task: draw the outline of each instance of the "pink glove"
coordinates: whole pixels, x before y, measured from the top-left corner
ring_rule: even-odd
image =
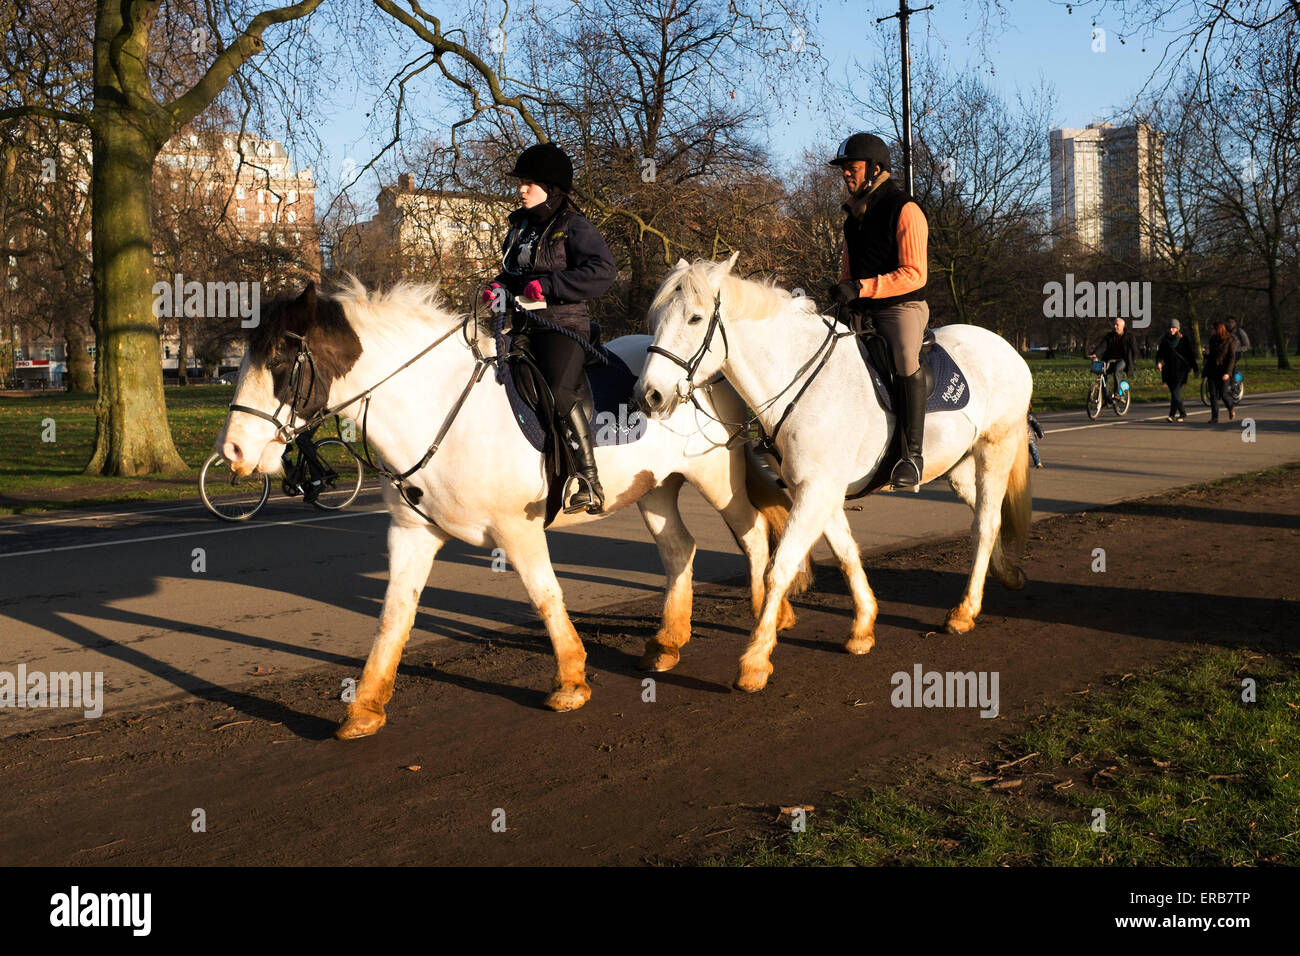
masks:
[[[497,298],[497,294],[496,290],[501,288],[500,284],[494,282],[487,286],[483,291],[481,297],[482,304],[490,304]]]
[[[526,285],[522,293],[522,297],[535,301],[539,301],[545,298],[539,280],[533,280]]]

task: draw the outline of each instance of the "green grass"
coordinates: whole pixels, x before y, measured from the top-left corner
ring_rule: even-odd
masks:
[[[95,429],[94,396],[51,392],[28,397],[0,397],[0,513],[114,501],[197,497],[197,470],[210,453],[233,395],[233,386],[192,386],[165,388],[168,418],[180,456],[191,469],[190,474],[162,479],[136,480],[85,476],[81,474],[91,454]],[[49,420],[53,421],[55,442],[42,441]]]
[[[193,471],[188,475],[146,480],[112,479],[81,475],[90,456],[94,433],[94,397],[51,392],[30,397],[0,397],[0,514],[121,501],[196,497],[197,469],[207,457],[233,394],[233,386],[191,386],[165,388],[169,420],[180,455]],[[1028,359],[1034,378],[1034,409],[1081,409],[1093,379],[1087,359],[1064,357],[1052,360]],[[1300,388],[1300,370],[1279,372],[1272,359],[1257,357],[1241,362],[1249,394]],[[1162,401],[1168,396],[1150,360],[1141,361],[1132,383],[1136,401]],[[43,421],[54,419],[56,442],[42,442]],[[1185,396],[1195,403],[1200,380],[1191,379]]]
[[[1051,360],[1039,358],[1027,359],[1034,380],[1033,403],[1035,411],[1083,409],[1087,394],[1096,376],[1090,371],[1091,360],[1076,356],[1066,356]],[[1285,371],[1276,369],[1276,360],[1270,357],[1250,357],[1239,362],[1247,390],[1247,398],[1256,393],[1300,389],[1300,369]],[[1162,384],[1153,359],[1140,359],[1130,384],[1134,400],[1140,402],[1168,400],[1169,390]],[[1184,390],[1184,400],[1193,404],[1199,403],[1200,379],[1192,376]]]
[[[985,760],[961,773],[914,775],[896,787],[874,789],[841,809],[809,814],[806,831],[764,838],[712,864],[765,866],[918,865],[1014,865],[1223,866],[1300,863],[1300,655],[1268,659],[1244,651],[1185,655],[1151,674],[1121,680],[1090,704],[1040,718],[1030,730],[1003,743],[1007,756]],[[993,781],[973,782],[980,774],[1023,783],[1013,790],[992,790]],[[1243,677],[1257,681],[1257,703],[1241,701]],[[1091,830],[1094,807],[1106,812],[1106,833]],[[997,764],[1035,753],[1039,755],[998,773]]]

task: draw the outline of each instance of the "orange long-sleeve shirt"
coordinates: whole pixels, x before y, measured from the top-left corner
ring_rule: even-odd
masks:
[[[928,224],[918,205],[914,202],[908,202],[901,209],[898,225],[899,268],[887,274],[859,280],[861,290],[860,295],[865,298],[885,298],[910,292],[921,288],[926,284],[928,272]],[[851,281],[847,245],[842,246],[842,261],[840,281]]]

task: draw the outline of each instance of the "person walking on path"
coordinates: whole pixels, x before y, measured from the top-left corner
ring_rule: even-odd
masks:
[[[1203,375],[1207,379],[1211,411],[1210,424],[1218,423],[1218,404],[1221,399],[1227,411],[1229,420],[1235,419],[1235,411],[1232,400],[1230,382],[1235,369],[1237,354],[1236,342],[1228,331],[1226,323],[1222,320],[1215,320],[1212,325],[1212,331],[1204,364]]]
[[[1200,372],[1194,347],[1189,339],[1182,335],[1179,319],[1170,320],[1168,333],[1162,337],[1157,349],[1157,368],[1160,372],[1164,384],[1169,388],[1171,397],[1170,411],[1167,420],[1171,422],[1185,422],[1186,412],[1181,393],[1190,372]]]

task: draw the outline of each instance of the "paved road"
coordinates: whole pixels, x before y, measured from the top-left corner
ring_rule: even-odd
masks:
[[[263,678],[366,656],[386,580],[383,515],[373,491],[343,514],[324,514],[281,500],[250,525],[220,525],[195,504],[159,503],[0,520],[0,671],[103,671],[108,712],[129,711],[184,695],[202,696]],[[1208,411],[1196,406],[1187,425],[1165,423],[1163,406],[1137,404],[1122,421],[1109,412],[1092,424],[1079,411],[1040,414],[1047,438],[1039,445],[1047,466],[1034,474],[1035,516],[1076,513],[1102,504],[1300,459],[1300,391],[1248,399],[1235,423],[1207,426]],[[586,611],[656,592],[661,585],[657,554],[634,508],[583,529],[552,534],[553,557],[571,610]],[[443,550],[431,576],[411,645],[477,637],[536,618],[515,575],[493,571],[490,552],[454,543]],[[850,517],[864,551],[874,552],[966,531],[971,514],[946,488],[935,485],[915,495],[877,495],[852,504]],[[742,577],[745,566],[721,520],[690,490],[682,495],[683,512],[698,542],[697,575],[706,581]],[[0,736],[69,720],[67,711],[2,709]],[[195,549],[202,549],[205,570],[195,571]]]

